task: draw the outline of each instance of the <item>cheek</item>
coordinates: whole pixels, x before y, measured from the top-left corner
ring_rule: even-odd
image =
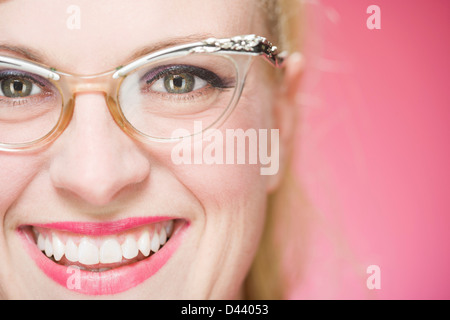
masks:
[[[165,159],[166,163],[170,163],[172,171],[176,173],[181,182],[189,189],[203,202],[211,202],[217,205],[227,205],[239,202],[259,201],[267,196],[266,191],[267,176],[261,175],[261,158],[259,149],[260,135],[260,129],[267,129],[270,122],[267,110],[271,109],[269,103],[270,99],[255,99],[258,95],[252,94],[251,87],[246,95],[242,96],[239,103],[231,115],[220,128],[211,130],[212,133],[206,133],[200,141],[191,139],[182,144],[175,146],[176,150],[172,149],[172,159]],[[183,158],[180,162],[179,154]],[[179,162],[178,166],[173,164]]]
[[[193,165],[178,168],[178,175],[183,182],[191,190],[204,206],[213,206],[219,208],[234,206],[235,207],[242,207],[242,204],[255,201],[255,196],[264,199],[265,195],[264,180],[259,174],[259,168],[249,165]]]
[[[0,202],[0,214],[4,215],[6,211],[20,196],[23,191],[41,169],[43,162],[40,156],[34,155],[4,154],[0,154],[0,195],[1,193]]]
[[[165,160],[159,160],[165,163],[184,186],[195,196],[205,209],[207,215],[216,215],[222,219],[240,214],[240,219],[244,219],[248,222],[264,214],[264,209],[267,193],[268,177],[261,174],[261,166],[259,151],[259,130],[268,128],[267,124],[270,120],[267,111],[270,107],[268,100],[255,99],[259,95],[249,94],[250,90],[243,96],[231,115],[219,129],[213,130],[213,134],[203,136],[203,141],[188,140],[184,146],[177,150],[183,153],[188,150],[189,155],[187,159],[189,163],[183,162],[176,165],[167,152]],[[251,142],[246,137],[243,150],[237,140],[244,141],[241,136],[235,139],[227,139],[228,132],[235,133],[239,131],[246,133],[253,133],[252,137],[257,139]],[[221,155],[208,161],[207,157],[211,155],[211,150],[218,146],[222,146]],[[243,155],[244,163],[238,164],[238,154]],[[233,161],[227,161],[227,156],[234,155]],[[256,163],[250,163],[252,156]],[[251,143],[257,148],[249,148]]]

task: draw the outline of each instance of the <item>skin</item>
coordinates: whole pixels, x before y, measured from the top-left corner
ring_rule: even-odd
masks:
[[[182,244],[163,268],[155,275],[136,287],[119,294],[113,298],[175,299],[242,298],[242,285],[256,251],[264,226],[267,195],[277,188],[284,163],[283,147],[289,136],[295,90],[300,62],[289,58],[280,87],[273,85],[268,76],[268,64],[257,58],[249,73],[244,92],[237,106],[222,128],[280,128],[281,168],[277,176],[261,176],[257,165],[174,165],[170,157],[171,145],[153,143],[143,144],[126,135],[111,118],[103,94],[96,92],[84,92],[76,95],[74,114],[69,126],[58,139],[46,147],[32,152],[16,153],[0,152],[0,252],[2,261],[0,265],[0,294],[2,298],[85,298],[55,283],[42,273],[24,249],[16,231],[19,225],[65,221],[100,222],[142,216],[177,215],[191,222]],[[142,1],[135,5],[122,1],[39,1],[38,8],[33,0],[0,1],[0,43],[24,46],[38,53],[45,64],[67,72],[81,74],[96,74],[129,62],[131,56],[142,48],[166,39],[203,36],[227,37],[242,34],[268,34],[254,1],[229,0],[203,1],[162,0]],[[81,29],[70,30],[66,25],[68,7],[76,3],[81,9]],[[2,50],[0,54],[24,58],[20,54]]]

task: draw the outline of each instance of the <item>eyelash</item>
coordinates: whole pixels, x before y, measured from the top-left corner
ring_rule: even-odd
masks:
[[[198,67],[187,65],[171,65],[167,66],[162,66],[158,68],[152,70],[146,74],[143,79],[150,77],[152,77],[144,82],[148,85],[151,84],[167,76],[181,74],[185,73],[192,75],[201,79],[205,81],[210,85],[215,88],[219,88],[224,89],[232,87],[232,84],[226,79],[222,79],[211,71]]]
[[[7,79],[14,78],[22,78],[26,79],[30,81],[34,84],[38,85],[42,88],[46,87],[46,84],[45,84],[34,77],[26,73],[21,71],[11,70],[6,70],[4,71],[0,71],[0,81],[9,80]]]

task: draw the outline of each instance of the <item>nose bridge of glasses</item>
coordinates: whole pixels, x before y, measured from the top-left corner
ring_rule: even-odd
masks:
[[[99,94],[103,95],[106,104],[115,122],[122,128],[124,127],[124,121],[116,100],[116,94],[119,86],[122,79],[114,79],[112,76],[113,72],[107,72],[109,73],[87,76],[80,76],[65,74],[64,80],[66,91],[68,88],[71,92],[67,94],[71,95],[70,101],[73,103],[72,110],[76,103],[76,98],[78,95],[95,94]],[[68,114],[73,113],[70,110]]]
[[[101,92],[109,96],[114,89],[116,84],[117,84],[118,80],[112,78],[111,73],[104,74],[89,76],[71,76],[66,78],[70,88],[73,95],[80,93]]]

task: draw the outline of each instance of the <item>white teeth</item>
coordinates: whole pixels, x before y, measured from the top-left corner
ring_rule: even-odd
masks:
[[[120,245],[118,241],[114,239],[107,239],[101,246],[99,252],[99,257],[100,263],[112,263],[121,262],[122,260],[122,250]]]
[[[124,258],[128,259],[132,259],[136,257],[138,254],[139,253],[137,244],[134,238],[130,235],[128,236],[127,236],[124,242],[121,247],[122,249],[122,253]]]
[[[69,239],[66,244],[65,251],[65,256],[69,261],[73,262],[77,262],[78,260],[78,246],[70,239]]]
[[[156,253],[159,250],[160,244],[158,233],[154,232],[153,237],[151,241],[151,250]]]
[[[71,262],[79,262],[85,265],[95,265],[100,263],[105,264],[122,262],[123,258],[128,259],[135,259],[141,251],[143,256],[148,257],[152,252],[156,253],[166,243],[168,238],[172,235],[173,229],[173,220],[162,223],[153,225],[147,228],[143,228],[140,234],[131,234],[131,232],[123,236],[109,236],[104,238],[100,237],[92,237],[76,235],[61,234],[56,231],[47,232],[43,232],[37,228],[32,228],[38,249],[44,252],[47,257],[52,258],[56,261],[60,261],[64,257]],[[109,270],[109,268],[101,268],[97,270]],[[118,239],[124,239],[122,242]]]
[[[166,232],[166,235],[171,235],[173,230],[173,220],[170,220],[165,226],[164,228]]]
[[[161,228],[161,230],[159,236],[159,241],[161,242],[159,242],[161,246],[165,244],[167,239],[167,237],[166,233],[165,228]]]
[[[65,246],[63,242],[54,234],[52,236],[53,254],[54,257],[56,261],[60,261],[65,251]]]
[[[43,235],[41,234],[39,234],[37,242],[37,247],[38,245],[39,250],[44,251],[45,249],[45,239]]]
[[[148,231],[146,229],[141,235],[139,239],[138,240],[137,245],[140,252],[145,256],[149,256],[151,248],[150,245],[150,236]]]
[[[49,238],[46,238],[45,241],[45,246],[44,244],[45,249],[44,249],[45,251],[45,255],[46,253],[47,257],[51,257],[53,254],[53,249],[52,244]]]
[[[98,264],[99,262],[99,251],[96,245],[88,240],[87,238],[83,238],[80,243],[78,247],[78,261],[83,264],[87,265],[91,265]]]

